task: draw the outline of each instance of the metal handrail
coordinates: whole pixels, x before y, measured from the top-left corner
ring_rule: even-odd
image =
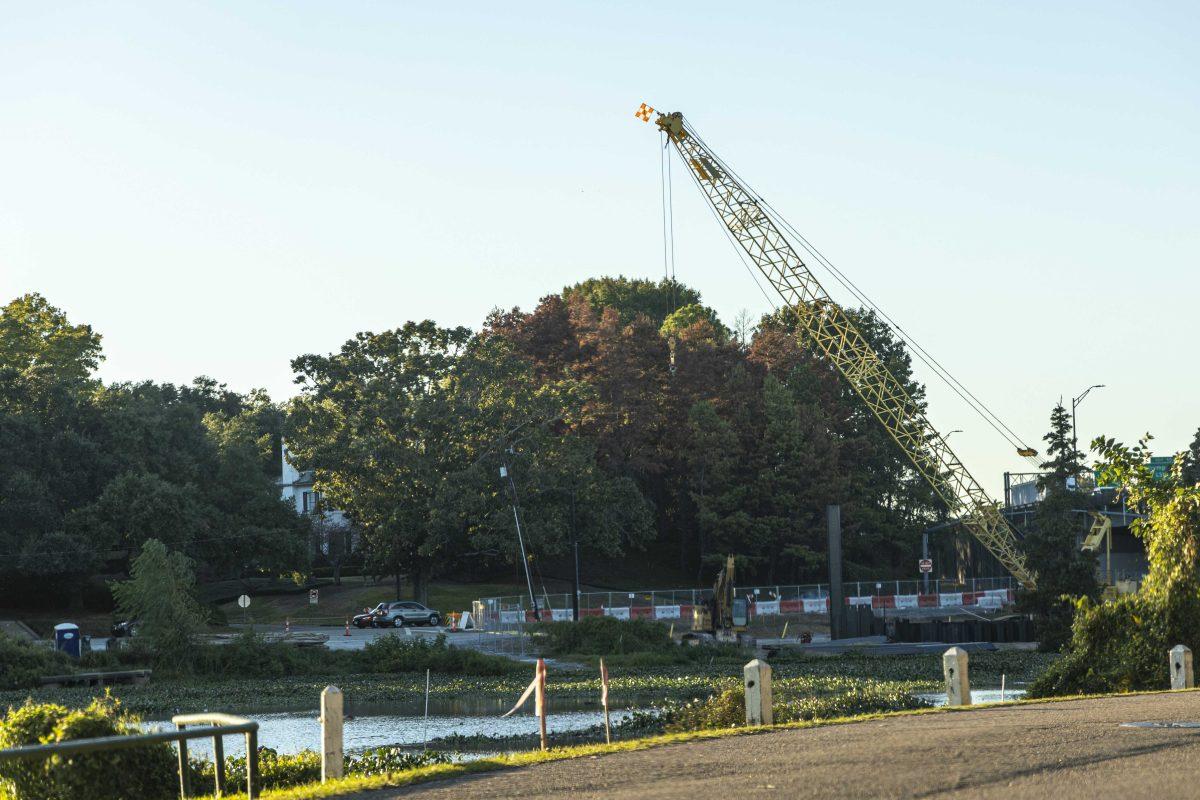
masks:
[[[163,743],[177,743],[179,752],[181,798],[187,798],[190,791],[186,742],[192,739],[213,738],[217,785],[216,796],[220,797],[225,788],[222,739],[224,735],[245,734],[247,741],[247,796],[254,799],[258,787],[257,722],[226,714],[192,714],[175,717],[171,720],[178,726],[177,730],[133,735],[100,737],[24,746],[0,750],[0,762],[29,758],[47,758],[52,756],[137,748]],[[185,730],[187,724],[203,724],[207,726]]]
[[[214,797],[221,797],[226,789],[223,741],[223,735],[245,732],[246,738],[247,764],[247,797],[253,800],[259,780],[257,737],[258,723],[234,715],[219,713],[198,713],[173,716],[171,720],[177,727],[179,734],[183,734],[188,725],[200,725],[212,727],[196,729],[202,733],[211,733],[213,740],[215,789]],[[178,744],[181,786],[181,797],[186,798],[190,791],[190,783],[186,739],[180,739]]]

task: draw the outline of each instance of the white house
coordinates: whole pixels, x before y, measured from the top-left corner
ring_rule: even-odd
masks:
[[[282,442],[281,476],[278,481],[282,499],[291,501],[297,513],[312,516],[320,515],[321,519],[328,524],[337,526],[347,524],[343,511],[320,507],[320,493],[314,489],[314,474],[312,470],[299,471],[289,462],[287,444]]]

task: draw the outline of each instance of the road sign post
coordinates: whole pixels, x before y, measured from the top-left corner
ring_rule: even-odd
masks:
[[[247,610],[251,602],[249,595],[243,594],[239,596],[237,603],[243,610],[243,623],[246,624],[248,614]]]

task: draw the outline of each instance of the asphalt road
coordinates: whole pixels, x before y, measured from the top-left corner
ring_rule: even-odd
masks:
[[[564,800],[700,800],[704,798],[1007,798],[1187,798],[1200,796],[1200,729],[1138,729],[1119,726],[1130,721],[1200,721],[1200,693],[1185,693],[1088,700],[919,716],[725,738],[591,758],[568,760],[427,784],[355,795],[356,800],[433,800],[554,798]]]

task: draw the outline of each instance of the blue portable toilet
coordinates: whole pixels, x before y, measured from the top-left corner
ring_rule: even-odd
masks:
[[[55,636],[55,649],[66,653],[77,660],[81,655],[81,639],[78,625],[71,623],[62,623],[55,626],[54,630]]]

